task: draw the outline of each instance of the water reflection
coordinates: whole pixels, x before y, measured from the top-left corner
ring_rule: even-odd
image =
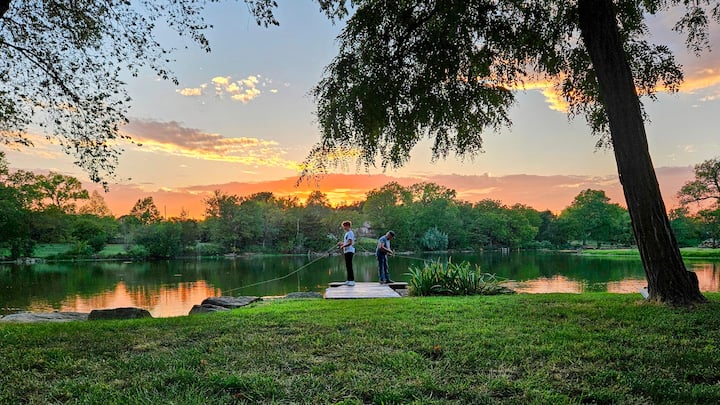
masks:
[[[310,263],[315,257],[293,256],[275,257],[257,257],[232,260],[173,261],[145,263],[126,263],[116,262],[41,264],[29,266],[0,265],[0,315],[20,310],[41,311],[71,311],[86,312],[97,309],[131,306],[145,308],[155,317],[186,315],[193,306],[209,296],[228,295],[280,296],[294,291],[323,291],[329,281],[342,281],[346,273],[341,256],[330,256]],[[632,258],[599,258],[565,254],[515,252],[504,255],[491,253],[453,256],[395,257],[390,262],[391,278],[404,281],[409,267],[424,265],[422,259],[464,261],[480,265],[482,270],[509,279],[511,288],[528,293],[579,293],[589,291],[605,291],[617,293],[636,293],[646,284],[640,260]],[[719,262],[703,261],[690,261],[687,268],[697,273],[702,291],[718,291],[720,276]],[[375,257],[357,255],[354,261],[357,281],[377,281]],[[308,264],[302,271],[286,277],[297,269]]]
[[[543,277],[523,282],[509,282],[508,286],[514,290],[521,293],[581,293],[583,290],[583,283],[579,281],[571,280],[563,276],[555,276],[551,278],[547,278]]]

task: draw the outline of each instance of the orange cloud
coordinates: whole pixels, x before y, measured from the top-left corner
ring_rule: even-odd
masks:
[[[498,200],[507,205],[519,203],[541,210],[560,211],[569,205],[580,191],[588,188],[604,190],[612,202],[624,205],[623,192],[616,176],[542,176],[522,174],[496,177],[486,175],[442,175],[395,177],[382,174],[373,175],[361,174],[329,174],[315,181],[303,182],[296,188],[296,177],[260,182],[237,182],[194,186],[171,190],[159,188],[155,191],[148,191],[139,185],[113,185],[110,192],[104,195],[109,207],[116,216],[127,214],[138,199],[151,195],[163,214],[169,217],[178,216],[183,208],[193,218],[202,218],[205,210],[203,199],[215,190],[242,196],[260,192],[271,191],[277,196],[295,196],[303,203],[312,191],[319,190],[327,194],[332,204],[350,203],[364,199],[367,192],[393,181],[405,186],[421,182],[434,182],[456,190],[459,199],[471,202],[487,199]],[[673,168],[658,168],[657,173],[661,189],[667,208],[678,206],[675,195],[682,185],[693,178],[693,167],[677,167]],[[86,187],[91,190],[100,188],[93,185]]]
[[[545,79],[538,79],[527,82],[519,86],[511,87],[515,90],[522,90],[526,91],[531,90],[536,90],[541,92],[545,96],[545,100],[551,110],[567,113],[569,109],[569,106],[553,81]]]
[[[251,166],[288,168],[296,171],[299,166],[297,162],[283,158],[286,153],[277,142],[247,137],[228,138],[219,134],[209,133],[196,129],[184,127],[176,121],[162,122],[147,120],[134,120],[124,127],[123,131],[130,135],[137,143],[142,144],[141,151],[159,153],[205,160],[239,163]]]
[[[709,68],[707,69],[699,69],[687,75],[685,80],[680,87],[680,91],[690,93],[700,90],[720,85],[720,69],[713,69]]]

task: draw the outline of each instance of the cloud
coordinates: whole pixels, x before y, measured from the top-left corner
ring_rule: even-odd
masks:
[[[296,170],[298,166],[297,162],[288,160],[283,157],[287,152],[276,142],[257,138],[241,137],[226,137],[220,134],[204,132],[198,129],[188,128],[175,121],[163,122],[148,120],[133,120],[122,130],[132,137],[134,141],[142,145],[141,151],[159,153],[205,160],[228,162],[260,167],[281,167]]]
[[[188,97],[199,97],[206,94],[206,90],[210,85],[214,90],[215,97],[223,98],[228,97],[232,100],[241,102],[246,104],[260,96],[264,92],[260,89],[272,84],[272,80],[264,78],[260,75],[249,75],[248,77],[236,80],[229,76],[217,76],[210,79],[210,84],[203,83],[197,87],[191,87],[175,90],[178,94]],[[278,93],[277,89],[273,88],[268,91],[273,94]]]
[[[527,82],[520,86],[514,88],[515,90],[534,91],[540,91],[545,96],[545,100],[551,110],[567,113],[570,107],[553,81],[540,79]]]
[[[550,210],[557,213],[569,205],[580,191],[588,188],[605,191],[612,202],[625,206],[622,189],[616,176],[578,176],[566,175],[542,176],[522,174],[494,177],[486,174],[478,175],[440,175],[395,177],[382,174],[331,174],[321,178],[318,182],[305,182],[296,187],[297,177],[292,177],[260,182],[238,182],[180,187],[172,189],[159,188],[153,192],[143,185],[113,185],[109,194],[103,194],[114,215],[125,215],[139,198],[153,195],[156,205],[166,207],[168,216],[178,216],[183,208],[193,217],[202,218],[204,211],[203,200],[215,190],[221,190],[226,193],[246,196],[255,193],[269,191],[280,197],[293,196],[303,203],[311,192],[318,189],[327,194],[333,204],[350,203],[365,199],[367,192],[393,181],[405,186],[420,182],[434,182],[455,190],[459,199],[473,203],[485,199],[498,200],[507,205],[522,204],[541,210]],[[675,195],[682,185],[693,178],[693,167],[665,167],[656,170],[666,207],[670,209],[678,205]],[[90,191],[100,186],[88,185]]]

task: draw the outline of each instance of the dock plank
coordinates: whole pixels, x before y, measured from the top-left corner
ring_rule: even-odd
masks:
[[[331,286],[325,290],[325,299],[350,299],[373,298],[397,298],[402,297],[395,291],[386,285],[382,285],[376,282],[358,282],[353,286],[342,285],[336,286]]]

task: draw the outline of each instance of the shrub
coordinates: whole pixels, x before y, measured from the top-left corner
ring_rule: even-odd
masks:
[[[139,245],[135,245],[126,250],[126,255],[133,259],[144,260],[148,258],[150,254],[146,247]]]
[[[436,226],[427,230],[421,239],[421,243],[427,250],[434,251],[447,250],[448,244],[448,234],[440,231]]]
[[[456,265],[450,260],[445,264],[439,260],[427,263],[422,267],[410,267],[409,273],[410,279],[409,283],[410,293],[417,296],[438,295],[492,295],[509,293],[513,291],[501,285],[504,280],[497,277],[493,274],[483,273],[477,265],[473,267],[467,261]]]

